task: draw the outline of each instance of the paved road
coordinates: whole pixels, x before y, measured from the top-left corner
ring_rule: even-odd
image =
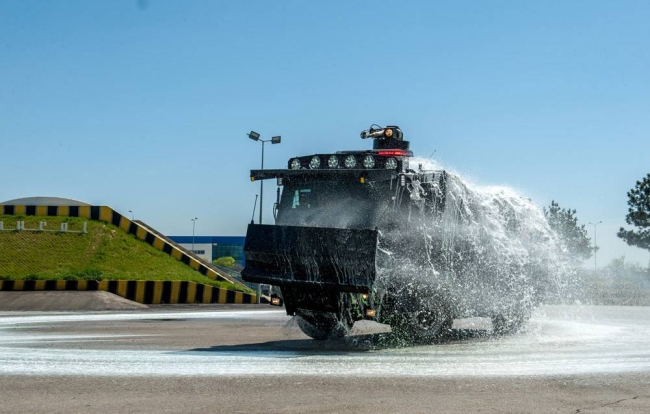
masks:
[[[381,324],[358,323],[349,339],[322,343],[308,339],[284,313],[264,307],[226,307],[160,308],[144,311],[92,313],[0,313],[0,412],[320,412],[595,412],[650,412],[650,307],[544,307],[533,317],[525,333],[499,339],[485,334],[489,325],[480,320],[457,321],[455,337],[430,346],[399,346]]]

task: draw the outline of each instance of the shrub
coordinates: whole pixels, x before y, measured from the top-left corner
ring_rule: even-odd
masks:
[[[230,268],[235,264],[235,260],[233,257],[227,256],[225,257],[221,257],[214,260],[213,263],[214,265],[219,266]]]

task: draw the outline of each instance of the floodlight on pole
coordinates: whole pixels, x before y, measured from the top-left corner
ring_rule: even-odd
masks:
[[[264,168],[264,145],[266,142],[270,142],[273,144],[281,144],[281,136],[273,136],[270,140],[266,140],[260,139],[260,134],[252,130],[248,135],[249,138],[262,143],[261,168],[262,171]],[[260,199],[259,220],[258,224],[262,224],[263,214],[263,186],[264,180],[260,180]]]
[[[597,248],[598,250],[597,243],[597,225],[602,223],[602,221],[597,221],[599,222],[593,223],[591,222],[587,223],[594,226],[594,257],[595,269],[597,269]]]
[[[132,221],[134,221],[134,212],[133,214],[132,210],[127,211],[130,213],[131,213],[132,217]]]
[[[196,217],[190,220],[193,222],[192,244],[192,253],[194,253],[194,249],[195,233],[195,228],[196,220],[198,220],[198,217]]]

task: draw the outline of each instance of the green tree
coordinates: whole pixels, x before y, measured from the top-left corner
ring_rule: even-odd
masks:
[[[650,172],[644,179],[637,181],[635,187],[630,190],[627,194],[628,198],[628,213],[626,216],[626,223],[635,226],[637,230],[625,230],[622,226],[616,235],[627,242],[628,245],[650,250]]]
[[[226,257],[220,257],[214,260],[213,263],[214,265],[224,267],[231,268],[235,264],[235,260],[234,258],[229,256],[224,256]]]
[[[584,224],[578,226],[578,220],[576,216],[576,210],[561,208],[558,203],[552,200],[550,207],[543,209],[544,214],[551,228],[564,243],[571,258],[576,259],[585,260],[590,258],[594,249],[592,248],[590,239],[587,235],[587,231]]]

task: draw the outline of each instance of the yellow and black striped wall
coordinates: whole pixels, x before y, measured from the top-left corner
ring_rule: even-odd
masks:
[[[188,281],[135,281],[131,280],[95,281],[55,280],[18,280],[16,281],[0,281],[0,291],[53,291],[57,290],[74,291],[106,291],[136,302],[144,304],[180,304],[191,303],[214,304],[251,304],[256,303],[256,295],[220,288]]]
[[[197,259],[185,253],[162,238],[141,225],[132,221],[126,217],[107,206],[56,206],[34,205],[0,205],[0,215],[54,216],[76,217],[105,222],[116,226],[128,233],[177,259],[210,279],[226,281],[233,283],[239,283],[229,277],[210,268]]]

